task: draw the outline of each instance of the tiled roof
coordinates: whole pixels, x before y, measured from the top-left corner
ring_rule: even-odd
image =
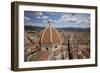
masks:
[[[46,28],[41,32],[40,39],[40,43],[43,44],[47,44],[56,43],[60,43],[61,42],[60,37],[60,35],[58,31],[54,28],[50,26]]]
[[[46,51],[43,51],[38,58],[37,61],[40,61],[47,60],[50,53],[47,49]]]
[[[50,53],[51,52],[47,50],[45,51],[44,51],[40,53],[38,59],[37,57],[37,61],[41,61],[48,60]],[[59,49],[51,53],[53,54],[56,53],[54,54],[58,54],[57,55],[65,52],[66,51],[62,48],[63,49]]]

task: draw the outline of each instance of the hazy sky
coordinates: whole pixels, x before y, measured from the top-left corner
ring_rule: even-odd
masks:
[[[61,28],[64,27],[75,27],[78,28],[76,27],[85,28],[90,27],[90,14],[84,13],[69,13],[65,12],[67,13],[63,12],[52,12],[40,11],[42,12],[38,11],[24,11],[24,23],[25,25],[40,26],[47,26],[48,25],[48,21],[49,19],[52,20],[52,26],[55,27]]]

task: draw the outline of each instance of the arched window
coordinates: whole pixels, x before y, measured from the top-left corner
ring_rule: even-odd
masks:
[[[48,50],[48,48],[45,49]]]
[[[57,48],[57,46],[54,47]]]

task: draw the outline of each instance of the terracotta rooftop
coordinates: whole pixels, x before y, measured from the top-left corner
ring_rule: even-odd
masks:
[[[47,23],[50,25],[44,29],[41,33],[40,38],[40,43],[43,44],[47,44],[56,43],[60,43],[61,42],[60,38],[60,34],[59,33],[55,28],[51,26],[51,23]]]
[[[40,61],[47,60],[50,53],[50,52],[46,50],[47,51],[43,51],[38,58],[37,61]]]

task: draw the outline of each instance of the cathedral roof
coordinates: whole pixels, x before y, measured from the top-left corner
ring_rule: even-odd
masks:
[[[60,35],[56,28],[52,27],[51,24],[52,24],[51,21],[48,21],[48,27],[47,27],[41,32],[40,39],[40,43],[43,44],[48,44],[57,43],[61,43],[60,36]]]

